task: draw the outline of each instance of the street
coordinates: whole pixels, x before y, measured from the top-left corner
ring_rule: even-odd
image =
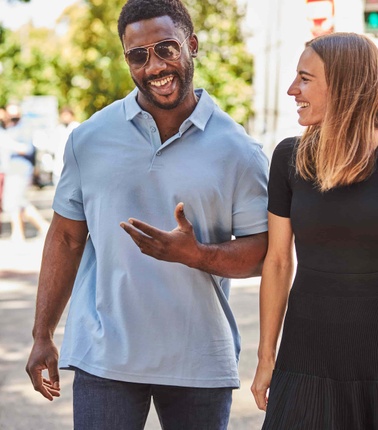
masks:
[[[29,354],[32,342],[31,333],[33,321],[37,281],[44,238],[36,237],[32,227],[27,225],[27,240],[22,245],[12,243],[9,239],[9,226],[4,216],[0,238],[0,414],[0,430],[72,430],[72,396],[71,391],[72,373],[68,371],[61,371],[61,397],[50,403],[33,389],[24,368]],[[230,300],[238,323],[242,339],[242,351],[240,363],[241,390],[234,390],[234,395],[229,430],[260,430],[264,414],[257,409],[249,389],[255,371],[258,337],[258,287],[259,279],[248,279],[239,281],[234,281]],[[47,220],[51,219],[51,202],[54,191],[52,187],[30,189],[30,198]],[[160,429],[157,417],[152,406],[145,430],[156,430]],[[55,334],[55,342],[60,345],[64,329],[65,314]]]

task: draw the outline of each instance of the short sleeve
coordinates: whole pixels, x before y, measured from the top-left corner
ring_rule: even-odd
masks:
[[[279,143],[273,152],[269,174],[268,191],[269,198],[268,203],[268,211],[279,216],[289,218],[291,210],[292,190],[290,179],[294,171],[293,162],[294,150],[296,139],[294,138],[288,138]]]
[[[84,210],[79,167],[74,153],[73,144],[74,129],[69,137],[65,147],[64,158],[64,165],[61,177],[58,183],[53,203],[53,209],[60,215],[66,218],[78,221],[83,221],[86,219]]]
[[[267,231],[267,203],[268,197],[267,192],[268,170],[268,159],[261,149],[257,144],[256,148],[246,168],[238,181],[238,185],[234,196],[233,219],[233,235],[237,237],[260,233]]]

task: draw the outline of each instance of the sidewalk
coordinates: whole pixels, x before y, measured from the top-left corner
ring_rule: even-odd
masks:
[[[8,227],[5,221],[0,239],[0,412],[0,430],[72,430],[72,396],[71,392],[72,372],[61,371],[62,396],[53,402],[49,402],[34,391],[24,368],[32,345],[31,331],[33,323],[36,289],[44,238],[37,238],[34,231],[29,227],[26,243],[17,246],[8,239]],[[229,430],[260,430],[264,414],[257,410],[249,390],[256,363],[256,353],[258,337],[258,280],[233,281],[231,300],[242,337],[242,353],[239,367],[242,385],[240,390],[235,390]],[[31,194],[33,202],[42,212],[46,219],[51,219],[51,201],[54,189],[32,189]],[[160,430],[156,415],[152,406],[145,430]],[[65,315],[57,329],[55,339],[58,345],[61,344],[64,327]]]

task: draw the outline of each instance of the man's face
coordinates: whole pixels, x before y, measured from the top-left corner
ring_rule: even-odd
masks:
[[[152,48],[148,49],[149,57],[147,63],[143,66],[139,68],[129,64],[131,76],[134,82],[139,89],[138,102],[143,108],[152,107],[156,107],[162,109],[173,109],[183,102],[193,89],[193,80],[194,68],[191,51],[197,51],[197,40],[195,36],[191,36],[185,41],[186,36],[183,31],[175,26],[170,17],[166,16],[141,21],[127,25],[123,39],[125,52],[137,47],[141,47],[165,40],[170,39],[176,39],[182,45],[180,58],[175,61],[170,61],[164,60],[157,56]]]

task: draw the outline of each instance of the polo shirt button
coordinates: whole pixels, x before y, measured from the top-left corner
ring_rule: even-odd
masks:
[[[154,127],[149,128],[151,129],[151,132],[154,132],[152,133],[156,132],[156,128]]]
[[[144,113],[146,114],[143,114],[143,116],[146,120],[147,119],[149,118],[148,114]]]
[[[155,154],[158,156],[160,156],[162,153],[163,152],[159,151]]]

